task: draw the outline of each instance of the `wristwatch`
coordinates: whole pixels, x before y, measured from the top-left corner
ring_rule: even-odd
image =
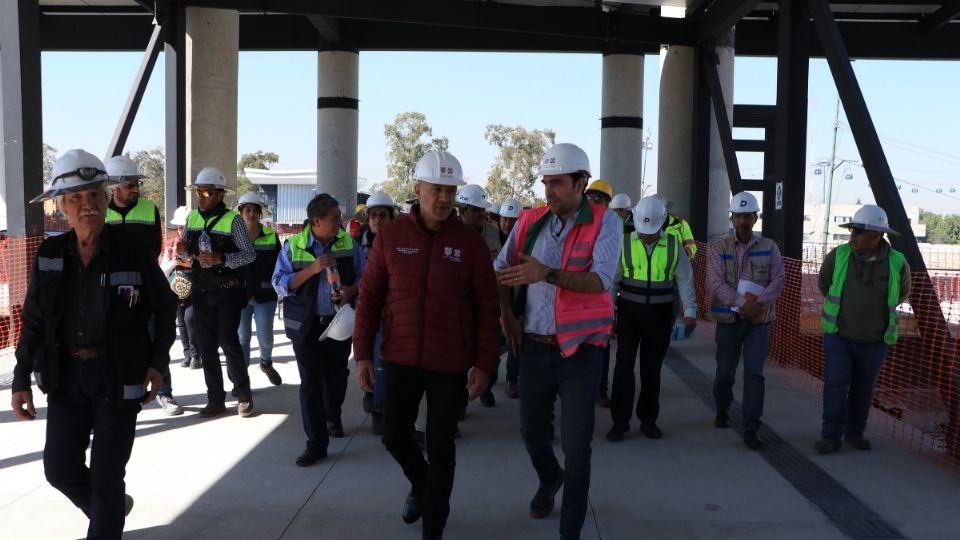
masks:
[[[551,284],[555,284],[557,279],[557,270],[552,268],[551,268],[545,277],[545,279],[546,283]]]

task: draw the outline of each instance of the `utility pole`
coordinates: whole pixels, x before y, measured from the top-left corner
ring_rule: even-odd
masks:
[[[641,190],[641,197],[643,197],[645,193],[646,189],[645,178],[647,166],[647,151],[653,148],[651,140],[652,136],[648,129],[646,136],[643,141],[643,162],[642,167]]]
[[[837,98],[833,135],[831,155],[826,178],[826,182],[824,190],[824,215],[823,220],[822,241],[824,253],[826,252],[829,235],[829,228],[832,200],[832,188],[834,171],[836,168],[836,155],[837,137],[839,122],[840,100]]]

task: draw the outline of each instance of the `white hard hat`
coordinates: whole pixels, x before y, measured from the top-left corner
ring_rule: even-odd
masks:
[[[389,194],[379,191],[371,194],[368,198],[366,204],[366,210],[375,207],[385,207],[394,208],[394,202]]]
[[[633,211],[634,223],[635,229],[638,233],[645,234],[654,234],[660,231],[667,217],[666,208],[662,201],[658,198],[651,196],[640,199]]]
[[[464,185],[462,167],[459,161],[453,155],[448,152],[434,150],[427,153],[418,161],[415,168],[414,179],[440,185],[460,186]]]
[[[609,206],[612,209],[628,209],[632,206],[632,202],[629,196],[625,193],[617,193],[612,199]]]
[[[190,212],[189,208],[186,206],[180,206],[175,209],[174,215],[170,222],[171,225],[176,226],[185,226]]]
[[[516,199],[512,198],[508,198],[503,204],[500,209],[499,215],[502,217],[513,218],[518,218],[523,208],[522,204]]]
[[[109,176],[118,180],[123,179],[128,180],[146,178],[140,171],[139,167],[136,162],[127,156],[123,155],[118,155],[109,159],[106,164],[106,170]]]
[[[233,190],[227,187],[226,179],[223,173],[217,168],[208,166],[203,168],[198,174],[193,184],[186,187],[187,190],[196,189],[202,186],[211,188],[224,190],[231,193]]]
[[[258,204],[261,208],[261,213],[268,205],[263,199],[260,193],[254,192],[247,192],[239,198],[238,204],[237,206],[238,210],[247,204]]]
[[[502,204],[491,200],[487,200],[490,206],[489,209],[489,214],[499,216],[500,209]]]
[[[353,308],[349,304],[340,307],[333,319],[320,336],[321,341],[328,338],[338,341],[344,341],[352,337],[355,320],[355,313]]]
[[[456,198],[456,204],[461,205],[467,205],[477,207],[482,209],[486,209],[491,207],[490,203],[487,200],[487,195],[485,191],[481,186],[474,184],[470,184],[459,191]]]
[[[113,185],[119,182],[109,176],[101,160],[92,154],[81,149],[74,149],[66,152],[57,160],[53,166],[50,179],[45,182],[45,191],[30,201],[32,203],[50,199],[63,194],[74,192],[83,191],[104,185]]]
[[[585,152],[576,145],[568,143],[559,143],[550,148],[543,156],[538,174],[540,176],[575,173],[579,171],[585,171],[589,177],[590,171],[589,160]]]
[[[867,204],[858,209],[850,222],[840,225],[840,227],[849,228],[859,228],[893,234],[899,236],[900,234],[889,227],[888,218],[884,209],[876,205]]]
[[[732,213],[755,213],[760,211],[759,204],[755,196],[748,192],[745,191],[735,194],[731,200],[729,211]]]

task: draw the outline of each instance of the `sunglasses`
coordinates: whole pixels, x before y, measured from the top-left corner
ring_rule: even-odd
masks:
[[[130,189],[135,188],[141,188],[143,185],[143,180],[135,179],[136,180],[125,181],[122,185]]]
[[[56,183],[60,179],[68,177],[77,176],[86,181],[94,180],[99,174],[107,175],[106,171],[104,171],[95,167],[82,167],[72,171],[66,172],[54,178],[52,183]]]
[[[206,198],[210,198],[214,196],[215,194],[220,192],[220,190],[197,190],[196,194],[197,192],[198,197],[206,199]]]
[[[586,197],[591,201],[597,203],[603,203],[607,200],[606,199],[603,195],[595,194],[590,194]]]
[[[865,233],[866,229],[862,228],[852,227],[850,228],[851,234],[854,234],[861,235]]]

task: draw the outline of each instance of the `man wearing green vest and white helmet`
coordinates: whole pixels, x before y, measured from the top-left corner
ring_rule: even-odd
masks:
[[[330,437],[340,438],[344,436],[341,413],[347,387],[348,371],[347,365],[352,345],[351,339],[340,340],[327,338],[327,329],[335,328],[336,314],[352,312],[351,303],[355,300],[364,264],[358,244],[344,228],[339,201],[327,193],[320,193],[307,204],[308,225],[285,243],[276,264],[272,279],[273,286],[284,303],[283,318],[286,335],[291,340],[300,375],[300,403],[303,427],[307,437],[306,448],[296,460],[297,466],[309,466],[326,457]]]
[[[228,189],[223,173],[212,167],[205,167],[198,174],[193,185],[187,187],[196,191],[198,207],[188,215],[187,224],[177,248],[178,257],[191,259],[192,263],[192,295],[197,346],[201,356],[207,390],[208,404],[198,412],[201,417],[212,417],[225,412],[225,394],[218,349],[222,349],[226,359],[227,374],[234,385],[234,391],[238,401],[237,412],[242,417],[247,417],[254,413],[248,374],[238,336],[240,313],[247,303],[248,294],[245,282],[245,266],[255,261],[255,250],[240,214],[224,206],[223,199]]]
[[[135,161],[124,155],[117,155],[106,162],[107,174],[117,183],[111,186],[112,196],[106,211],[105,223],[121,227],[135,234],[154,256],[158,259],[162,249],[162,226],[158,210],[154,203],[148,199],[140,197],[140,188],[144,177]],[[161,373],[163,380],[157,394],[156,401],[165,415],[171,416],[182,415],[183,408],[177,403],[172,393],[172,379],[169,366],[165,366]]]
[[[278,297],[271,283],[272,276],[281,247],[276,231],[260,222],[267,205],[259,193],[249,192],[241,196],[238,202],[238,211],[243,219],[256,252],[256,258],[253,264],[248,266],[248,287],[252,297],[241,313],[239,336],[245,364],[249,367],[251,350],[250,346],[252,334],[251,323],[255,319],[260,361],[260,369],[267,377],[272,385],[282,385],[282,378],[272,365],[273,329]]]
[[[822,437],[815,445],[816,453],[827,454],[840,450],[842,436],[849,446],[861,450],[871,450],[871,443],[863,436],[877,378],[890,346],[897,342],[897,306],[908,298],[911,287],[910,268],[902,253],[892,248],[883,237],[884,233],[899,234],[888,226],[887,215],[883,209],[874,205],[864,205],[855,214],[852,221],[840,226],[850,230],[850,242],[839,246],[826,255],[819,274],[819,288],[824,297],[821,325],[825,333],[823,342],[825,358]]]
[[[697,252],[697,248],[695,240],[688,222],[684,219],[669,212],[672,205],[666,198],[659,194],[652,195],[662,201],[668,211],[665,229],[668,234],[674,234],[681,240],[690,260],[694,259]]]

